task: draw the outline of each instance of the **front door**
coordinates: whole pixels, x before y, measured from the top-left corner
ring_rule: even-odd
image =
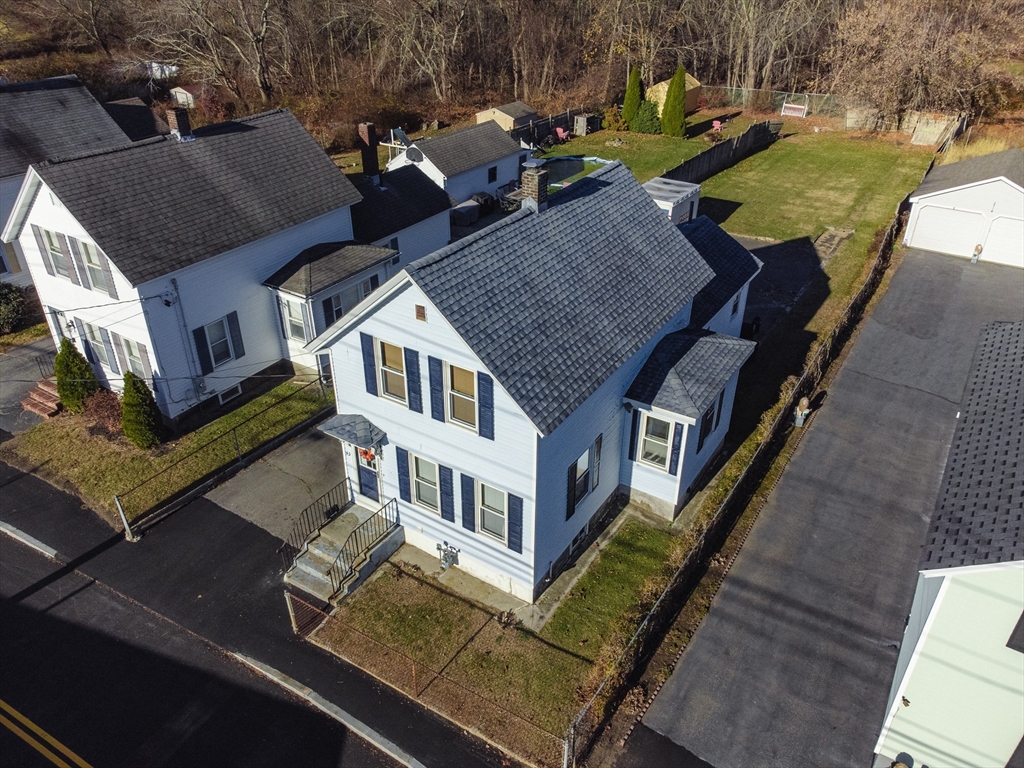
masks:
[[[377,471],[378,467],[378,458],[374,449],[364,449],[356,448],[358,471],[359,490],[362,495],[379,502],[378,481]]]

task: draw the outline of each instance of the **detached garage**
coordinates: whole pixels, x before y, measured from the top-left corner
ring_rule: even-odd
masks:
[[[979,260],[1012,265],[1024,268],[1024,150],[1013,149],[933,168],[910,198],[912,206],[904,243],[911,247],[970,258],[979,253]]]

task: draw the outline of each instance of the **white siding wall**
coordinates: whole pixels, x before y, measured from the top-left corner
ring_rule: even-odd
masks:
[[[713,318],[705,325],[705,329],[718,333],[739,337],[742,330],[742,326],[749,289],[750,280],[740,289],[740,301],[738,311],[733,315],[732,310],[733,300],[732,296]]]
[[[25,175],[19,175],[0,179],[0,231],[4,227],[12,210],[23,181]],[[0,280],[24,287],[32,284],[32,278],[26,267],[26,259],[19,242],[13,244],[16,257],[21,263],[17,266],[8,263],[8,272],[0,274]],[[11,256],[5,251],[4,260],[9,261]],[[16,271],[19,265],[21,271]]]
[[[449,244],[451,238],[449,210],[440,213],[373,243],[377,245],[387,247],[394,236],[399,238],[400,260],[398,264],[389,267],[388,277],[394,275],[408,264]]]
[[[676,424],[682,424],[684,429],[679,465],[675,474],[670,474],[668,470],[642,463],[638,460],[628,461],[628,443],[632,426],[632,418],[624,418],[622,432],[624,470],[630,474],[628,485],[632,494],[641,501],[651,504],[655,512],[670,517],[679,494],[680,477],[686,470],[686,457],[682,448],[694,431],[688,420],[681,416],[655,408],[642,407],[637,410],[669,422],[672,426],[669,447],[670,459]],[[635,450],[638,458],[641,453],[641,439],[638,433]]]
[[[474,193],[485,192],[493,194],[498,188],[518,178],[519,160],[520,154],[528,154],[524,151],[506,157],[499,160],[470,170],[447,179],[445,188],[449,195],[458,202],[463,202],[471,198]],[[488,168],[497,166],[497,181],[488,184]]]
[[[373,309],[331,346],[338,413],[361,414],[388,434],[381,461],[382,501],[399,497],[395,446],[454,470],[455,523],[445,521],[438,515],[398,500],[407,542],[436,556],[436,544],[445,541],[461,549],[458,566],[485,581],[526,600],[531,600],[534,581],[535,429],[495,379],[494,383],[494,441],[481,437],[454,424],[440,422],[431,418],[428,355],[477,372],[484,368],[454,330],[415,285],[408,284]],[[403,404],[365,392],[360,332],[419,352],[423,413],[416,413]],[[462,501],[460,477],[464,473],[523,499],[523,551],[520,555],[479,531],[473,533],[462,527]],[[415,320],[416,304],[427,306],[427,323]]]
[[[417,163],[408,160],[405,152],[403,152],[387,163],[386,169],[390,171],[409,165],[415,165],[437,185],[443,189],[445,188],[445,177],[437,167],[427,159]]]
[[[261,282],[304,249],[317,243],[352,239],[351,216],[346,207],[141,285],[143,296],[175,291],[170,279],[177,278],[180,301],[167,308],[162,302],[147,302],[146,310],[161,373],[167,377],[168,415],[176,416],[199,402],[191,378],[201,373],[191,331],[225,316],[232,311],[237,312],[245,349],[244,357],[226,362],[203,380],[202,399],[229,388],[286,356],[286,350],[273,294]]]
[[[739,375],[737,370],[726,385],[724,400],[719,423],[715,430],[708,435],[698,455],[696,451],[699,435],[699,423],[689,428],[685,437],[683,453],[682,451],[679,491],[676,500],[677,504],[693,481],[719,449],[723,442],[729,429]]]

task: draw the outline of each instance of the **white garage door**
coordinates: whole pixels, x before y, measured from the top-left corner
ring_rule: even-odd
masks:
[[[985,222],[981,214],[967,211],[946,209],[926,205],[921,209],[910,245],[916,248],[966,257],[973,256],[975,246],[981,242]]]
[[[1005,218],[998,218],[993,221],[981,255],[981,260],[1024,267],[1024,221]]]

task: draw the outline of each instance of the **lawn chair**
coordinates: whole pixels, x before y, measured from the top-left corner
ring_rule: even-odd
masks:
[[[555,133],[560,143],[568,142],[571,138],[571,135],[569,131],[560,127],[555,127]]]
[[[718,120],[714,120],[712,123],[712,131],[718,133],[722,132],[722,122]]]

